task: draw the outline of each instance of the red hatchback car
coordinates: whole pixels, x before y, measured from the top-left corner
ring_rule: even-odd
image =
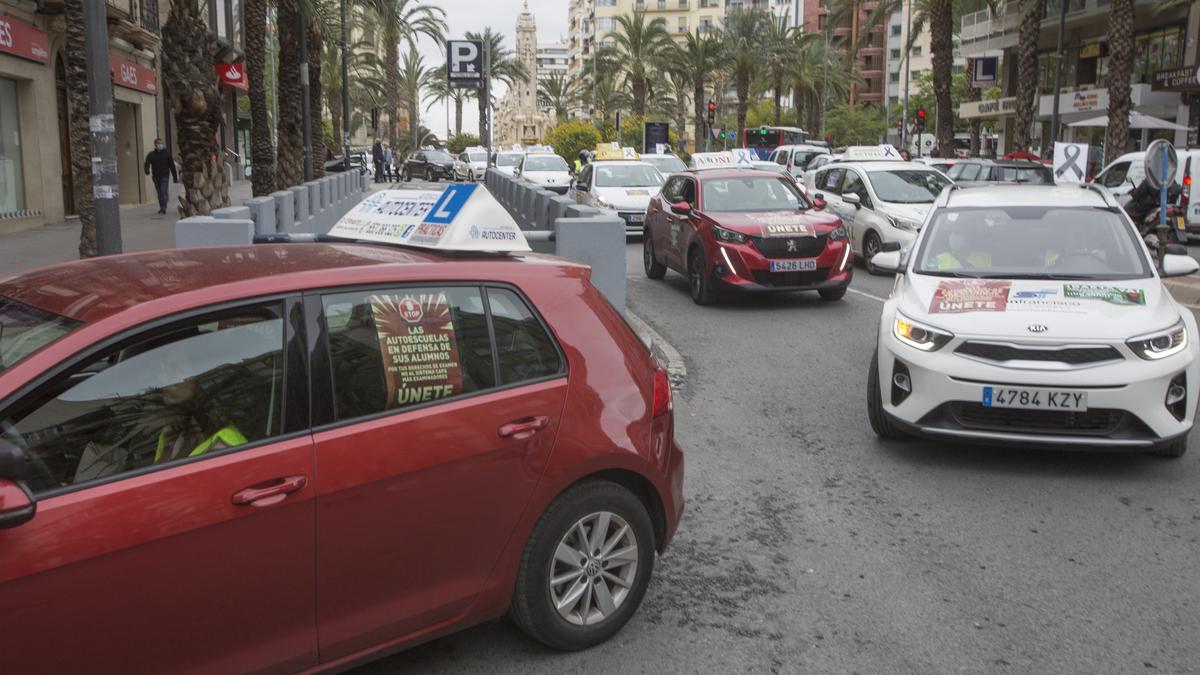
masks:
[[[744,169],[700,169],[673,175],[648,206],[643,240],[645,273],[652,279],[662,279],[669,267],[688,277],[692,300],[701,305],[714,301],[716,291],[730,288],[751,291],[786,291],[817,290],[824,301],[842,299],[852,279],[851,250],[843,223],[835,216],[821,212],[792,181],[774,172]]]
[[[590,283],[587,267],[532,255],[457,256],[361,244],[278,244],[132,254],[59,265],[0,280],[0,617],[4,672],[286,672],[340,668],[507,613],[530,635],[557,649],[585,648],[611,637],[631,617],[646,590],[655,557],[670,541],[682,514],[683,453],[674,441],[670,383],[647,349]]]

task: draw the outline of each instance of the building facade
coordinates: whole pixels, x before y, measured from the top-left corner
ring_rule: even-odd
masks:
[[[541,143],[546,131],[553,125],[553,117],[539,107],[537,94],[539,78],[537,39],[535,20],[526,3],[523,12],[517,17],[516,34],[516,56],[530,75],[529,81],[514,83],[506,93],[498,106],[495,125],[495,140],[498,145],[524,144],[528,145]]]

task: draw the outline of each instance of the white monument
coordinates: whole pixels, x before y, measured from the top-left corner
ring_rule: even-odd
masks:
[[[523,12],[518,16],[516,27],[516,57],[529,77],[525,82],[518,81],[513,84],[498,105],[496,121],[496,144],[504,146],[515,144],[533,145],[542,143],[546,131],[554,124],[553,115],[539,109],[537,97],[538,91],[537,42],[535,21],[526,1]]]

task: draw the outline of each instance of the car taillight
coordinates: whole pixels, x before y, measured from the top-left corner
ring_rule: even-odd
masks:
[[[1186,208],[1189,204],[1190,200],[1190,191],[1192,183],[1192,179],[1189,171],[1183,178],[1183,190],[1181,195],[1179,205]]]
[[[654,370],[653,389],[653,418],[661,417],[672,410],[672,398],[671,387],[668,375],[665,369],[659,367]]]

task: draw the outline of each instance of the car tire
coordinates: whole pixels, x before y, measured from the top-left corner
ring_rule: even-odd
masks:
[[[660,280],[664,278],[667,270],[666,266],[658,260],[656,253],[654,249],[651,235],[647,227],[643,232],[643,258],[645,274],[649,278],[655,280]]]
[[[687,269],[688,273],[689,289],[692,300],[698,305],[708,305],[713,302],[714,294],[712,287],[711,278],[707,271],[705,257],[700,247],[696,246],[689,252]]]
[[[608,481],[590,481],[570,488],[547,508],[532,531],[523,552],[515,584],[510,616],[520,629],[534,639],[554,649],[572,651],[590,648],[611,638],[628,622],[642,601],[654,567],[655,541],[653,526],[646,508],[638,498],[626,488]],[[601,523],[607,523],[607,535],[620,540],[601,542],[600,547],[611,544],[610,551],[623,551],[624,565],[611,568],[600,556],[584,558],[577,545],[581,537],[590,545],[590,535]],[[555,601],[563,602],[576,588],[580,580],[587,580],[577,602],[560,612]],[[564,560],[558,553],[564,547],[581,555],[580,565]],[[577,573],[574,579],[552,586],[551,580]],[[601,593],[608,598],[609,611],[602,609]],[[630,547],[636,560],[628,561]]]
[[[847,291],[847,285],[842,287],[829,289],[822,289],[818,290],[819,295],[821,300],[829,302],[841,300],[845,295]]]
[[[1159,446],[1150,451],[1155,455],[1168,458],[1180,458],[1187,452],[1188,446],[1188,436],[1184,435],[1164,445]]]
[[[871,428],[878,437],[887,440],[900,440],[908,437],[888,417],[883,408],[882,398],[878,367],[878,349],[872,357],[869,369],[868,382],[868,417]]]
[[[872,230],[870,230],[864,234],[862,249],[863,253],[862,258],[864,264],[867,268],[869,273],[876,274],[870,271],[870,261],[879,251],[881,247],[881,240],[878,234]]]
[[[468,182],[475,182],[475,176],[472,170],[468,174],[467,178]]]
[[[437,178],[432,168],[428,166],[425,173],[425,178],[427,182],[436,182]]]
[[[402,172],[402,180],[405,182],[411,182],[412,178],[410,170],[406,166]]]

